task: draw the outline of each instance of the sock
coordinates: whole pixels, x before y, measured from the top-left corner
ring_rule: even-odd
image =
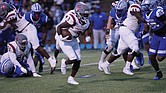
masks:
[[[107,56],[107,54],[106,54],[103,52],[102,52],[100,60],[100,62],[104,62],[104,61]]]
[[[127,61],[125,65],[125,68],[130,69],[131,62]]]

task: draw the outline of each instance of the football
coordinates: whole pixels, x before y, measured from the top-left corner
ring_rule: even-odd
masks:
[[[72,38],[72,34],[67,30],[69,29],[62,29],[62,34],[61,32],[62,36],[63,37],[70,36],[66,39],[68,40],[71,40]]]

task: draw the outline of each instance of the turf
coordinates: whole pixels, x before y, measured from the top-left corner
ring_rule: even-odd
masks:
[[[151,65],[149,65],[147,61],[147,57],[145,57],[145,65],[138,71],[134,71],[135,75],[133,76],[129,76],[122,73],[122,69],[124,65],[122,58],[120,58],[115,62],[111,65],[111,73],[110,75],[106,75],[102,72],[98,71],[97,67],[97,63],[99,59],[101,54],[101,50],[82,50],[81,54],[82,56],[82,60],[81,67],[77,75],[76,76],[75,80],[79,82],[80,84],[76,86],[77,85],[71,85],[66,82],[67,78],[70,74],[71,70],[70,65],[67,70],[67,74],[63,75],[61,73],[59,68],[60,66],[60,60],[65,57],[62,52],[58,57],[58,62],[56,71],[52,75],[48,74],[50,73],[48,62],[45,63],[44,68],[44,72],[40,73],[41,75],[42,73],[42,78],[27,77],[17,78],[5,78],[1,76],[0,83],[0,93],[166,93],[166,80],[165,76],[166,72],[166,64],[165,60],[159,64],[164,75],[162,79],[157,81],[152,80],[153,76],[156,74],[154,70]],[[147,56],[145,51],[143,51],[145,55],[146,56]]]

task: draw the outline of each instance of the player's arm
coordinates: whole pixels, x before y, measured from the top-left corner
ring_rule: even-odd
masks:
[[[166,16],[163,10],[164,9],[159,9],[156,13],[156,15],[158,19],[159,20],[165,24],[166,26]]]
[[[61,35],[62,31],[62,28],[66,28],[74,26],[76,24],[76,20],[74,16],[72,14],[68,14],[70,15],[65,16],[65,21],[58,25],[57,27],[57,31],[58,35]]]
[[[15,55],[15,50],[13,45],[9,43],[7,46],[8,48],[8,53],[10,58],[14,65],[18,66],[19,67],[23,67],[21,65],[17,60],[16,53]]]
[[[144,23],[144,28],[142,32],[143,36],[144,35],[149,32],[150,28],[148,24],[146,23]]]

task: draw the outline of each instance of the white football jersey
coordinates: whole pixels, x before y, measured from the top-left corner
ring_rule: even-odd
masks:
[[[131,14],[131,11],[137,12],[141,12],[141,6],[138,4],[133,4],[128,8],[127,17],[123,22],[123,24],[129,28],[130,30],[135,31],[138,29],[139,25],[138,20],[135,16]]]
[[[76,14],[74,10],[70,10],[70,11],[66,13],[62,20],[59,24],[60,24],[66,21],[67,22],[71,25],[74,25],[71,27],[67,28],[68,30],[72,35],[72,36],[76,38],[77,37],[81,34],[79,33],[82,33],[88,29],[90,25],[90,20],[89,19],[85,19],[84,22],[80,21],[76,16]]]
[[[12,25],[16,30],[21,31],[25,29],[28,23],[29,25],[29,23],[25,18],[20,15],[16,9],[14,9],[8,13],[6,20],[10,20],[10,18],[17,18],[17,21],[12,24]]]
[[[22,61],[27,60],[31,52],[31,47],[32,47],[30,43],[28,41],[28,45],[27,45],[25,50],[23,51],[21,51],[19,47],[16,43],[17,42],[13,41],[11,42],[7,45],[8,47],[8,51],[16,54],[17,60],[19,62],[24,62]]]

